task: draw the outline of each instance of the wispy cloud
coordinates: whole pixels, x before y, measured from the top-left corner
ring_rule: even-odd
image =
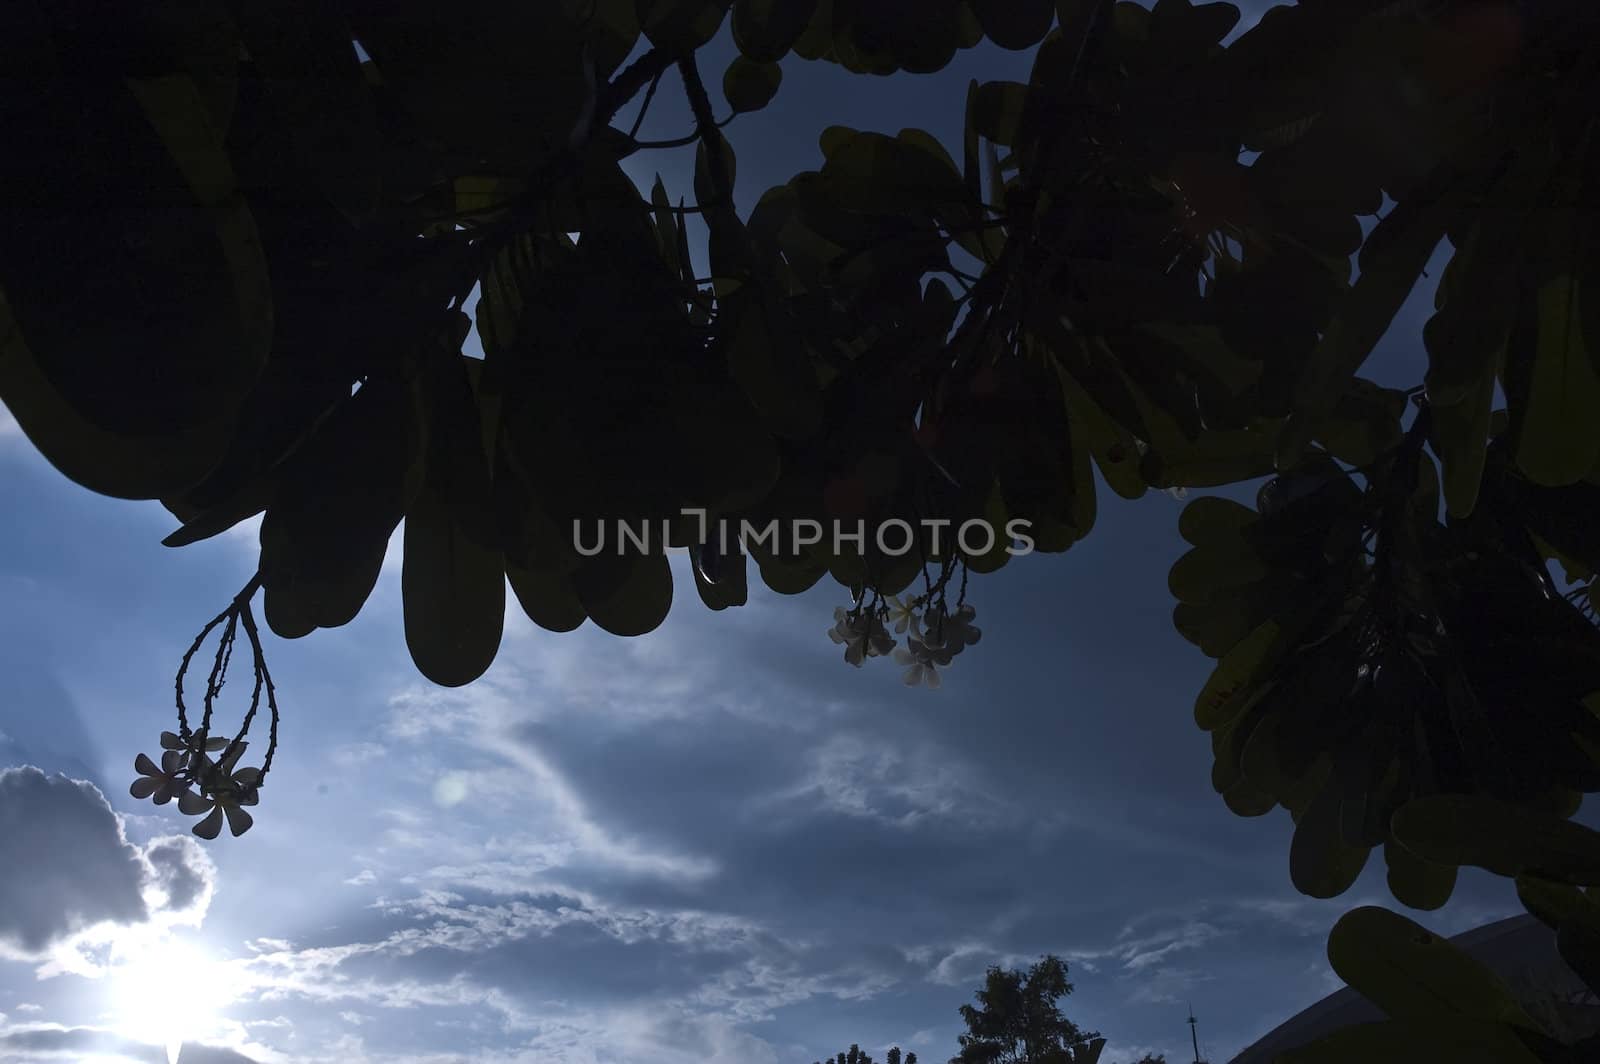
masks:
[[[890,745],[857,732],[829,736],[810,749],[804,774],[792,784],[755,799],[762,815],[815,815],[820,809],[904,828],[940,818],[974,827],[991,826],[1017,817],[1016,807],[989,793],[950,752],[923,743]]]
[[[640,997],[631,994],[604,1007],[562,1005],[563,1022],[584,1032],[580,1045],[617,1047],[618,1038],[634,1050],[683,1051],[681,1044],[649,1041],[665,1033],[691,1031],[714,1047],[713,1059],[772,1059],[762,1040],[734,1032],[735,1025],[769,1019],[776,1009],[813,999],[863,1000],[894,986],[898,975],[862,962],[840,964],[830,952],[775,936],[748,921],[713,913],[588,908],[575,899],[552,897],[475,904],[456,894],[430,890],[410,899],[379,906],[390,931],[375,940],[305,947],[279,942],[235,962],[258,998],[288,1007],[309,1002],[337,1007],[344,1023],[362,1024],[375,1012],[422,1009],[446,1016],[454,1010],[490,1010],[501,1028],[534,1047],[548,1037],[552,1024],[548,1005],[563,995],[574,964],[583,970],[597,952],[619,964],[668,962],[681,975],[674,986],[651,987]],[[503,959],[522,974],[514,988],[486,978]],[[585,1059],[569,1041],[551,1060]],[[754,1057],[738,1058],[733,1051],[757,1051]]]
[[[568,855],[630,873],[692,880],[703,879],[716,871],[714,862],[692,854],[672,853],[619,835],[591,814],[583,797],[525,728],[539,719],[542,694],[514,677],[511,681],[485,679],[469,688],[451,691],[414,686],[393,697],[389,734],[398,740],[456,747],[456,764],[462,755],[471,756],[480,766],[469,772],[454,770],[451,801],[439,803],[437,790],[429,789],[437,805],[492,802],[495,809],[521,808],[528,833],[509,833],[544,851],[557,839],[569,843]]]

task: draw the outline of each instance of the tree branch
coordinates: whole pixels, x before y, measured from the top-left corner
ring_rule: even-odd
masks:
[[[717,200],[711,205],[702,204],[701,207],[731,205],[732,201],[731,189],[727,186],[721,138],[712,111],[710,100],[700,75],[693,52],[678,60],[678,68],[683,81],[687,98],[696,121],[696,134],[706,148],[710,177]]]
[[[596,108],[595,121],[596,126],[609,126],[619,110],[636,95],[661,77],[674,61],[669,54],[653,48],[612,78],[599,96]]]

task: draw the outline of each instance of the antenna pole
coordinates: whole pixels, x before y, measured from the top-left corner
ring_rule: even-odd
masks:
[[[1190,1014],[1187,1021],[1191,1028],[1191,1036],[1194,1052],[1194,1058],[1195,1064],[1202,1064],[1199,1053],[1196,1026],[1197,1022],[1196,1018],[1193,1014],[1191,1002],[1190,1009]]]

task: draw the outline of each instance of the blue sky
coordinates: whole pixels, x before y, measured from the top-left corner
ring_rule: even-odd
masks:
[[[0,413],[0,799],[0,1054],[8,1060],[165,1061],[167,1039],[184,1038],[184,1062],[301,1061],[803,1064],[855,1042],[877,1053],[896,1043],[932,1063],[953,1054],[962,1005],[992,963],[1022,966],[1046,951],[1068,958],[1076,987],[1067,1014],[1109,1036],[1108,1064],[1156,1050],[1187,1060],[1187,1003],[1198,1013],[1204,1052],[1219,1062],[1334,986],[1322,950],[1328,926],[1352,904],[1387,901],[1379,859],[1346,898],[1322,903],[1298,896],[1287,879],[1288,814],[1240,821],[1209,788],[1210,744],[1190,715],[1210,663],[1172,631],[1165,571],[1179,553],[1178,502],[1159,492],[1129,503],[1102,491],[1098,528],[1067,555],[1027,557],[971,585],[985,639],[956,663],[939,692],[905,689],[893,665],[850,669],[824,634],[845,594],[829,584],[792,599],[757,590],[746,609],[712,615],[683,587],[662,629],[626,642],[591,628],[560,636],[537,630],[512,606],[501,656],[486,678],[460,691],[431,688],[411,668],[399,619],[398,540],[368,607],[352,625],[267,647],[285,716],[278,762],[249,835],[200,844],[175,811],[130,800],[133,756],[171,725],[171,673],[191,637],[254,571],[255,524],[176,552],[158,543],[174,524],[161,506],[96,497],[56,475]],[[1026,78],[1028,59],[985,48],[962,56],[940,77],[863,83],[794,59],[771,110],[733,123],[742,204],[819,159],[815,135],[831,123],[892,131],[915,124],[956,145],[968,78]],[[1518,910],[1504,884],[1466,873],[1453,902],[1423,922],[1451,933]],[[1371,368],[1384,384],[1420,380],[1419,334],[1432,294],[1419,288]],[[690,151],[642,159],[634,176],[687,193]],[[646,135],[679,136],[690,124],[669,78]],[[709,80],[727,56],[725,40],[702,63]]]

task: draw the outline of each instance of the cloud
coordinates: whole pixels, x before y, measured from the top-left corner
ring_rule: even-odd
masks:
[[[495,897],[425,889],[412,898],[376,902],[361,925],[350,923],[310,944],[258,940],[249,944],[252,955],[229,963],[232,974],[258,1004],[295,1018],[296,1045],[327,1048],[348,1037],[341,1059],[518,1061],[589,1064],[595,1060],[683,1062],[701,1060],[740,1064],[777,1061],[782,1055],[745,1025],[772,1020],[782,1009],[808,1002],[867,1002],[918,974],[918,967],[893,950],[807,941],[774,934],[758,922],[709,911],[632,908],[556,893]],[[454,1056],[406,1056],[423,1045],[437,1050],[442,1033]],[[247,1023],[256,1038],[281,1043],[272,1030]]]
[[[858,733],[845,733],[828,738],[810,751],[808,768],[796,785],[771,796],[773,803],[812,815],[824,811],[871,820],[893,827],[908,828],[931,819],[943,819],[975,827],[998,826],[1016,814],[1006,803],[982,790],[946,752],[924,743],[916,747],[887,745]]]
[[[964,986],[980,978],[989,966],[1003,963],[994,948],[983,943],[969,943],[956,947],[940,959],[928,975],[932,981],[943,986]]]
[[[413,685],[392,698],[389,736],[412,742],[445,740],[479,762],[472,771],[456,770],[441,778],[431,792],[432,805],[445,807],[460,806],[469,794],[491,809],[513,805],[523,810],[528,837],[538,837],[541,849],[558,840],[596,864],[624,873],[691,881],[704,879],[715,871],[715,864],[697,855],[666,851],[617,832],[596,816],[574,782],[537,739],[538,715],[528,684],[515,674],[508,680],[488,676],[467,689],[443,690]]]
[[[146,876],[139,850],[127,842],[115,813],[95,787],[60,776],[49,777],[33,767],[0,771],[0,866],[14,871],[0,879],[0,942],[18,952],[41,955],[55,942],[102,921],[126,924],[141,922],[149,915],[142,892]]]
[[[14,871],[0,878],[0,952],[22,959],[40,959],[75,936],[101,925],[141,925],[158,916],[168,922],[196,922],[209,903],[215,869],[192,839],[160,838],[141,848],[127,841],[121,820],[94,785],[27,767],[0,771],[0,867]]]
[[[1174,930],[1134,942],[1121,947],[1124,968],[1135,971],[1155,965],[1174,952],[1197,949],[1222,936],[1223,932],[1216,927],[1200,921],[1190,921]]]
[[[192,838],[171,836],[154,840],[144,848],[144,857],[151,870],[152,885],[161,893],[159,908],[171,913],[192,916],[194,923],[208,909],[214,886],[214,868],[209,858]]]
[[[1214,974],[1198,968],[1183,968],[1162,966],[1141,973],[1139,981],[1128,996],[1128,1002],[1139,1004],[1176,1004],[1186,999],[1187,993],[1199,984],[1217,979]]]
[[[31,1064],[35,1062],[94,1059],[106,1061],[163,1064],[169,1059],[165,1047],[139,1042],[100,1028],[84,1026],[70,1027],[53,1024],[39,1024],[0,1028],[0,1057],[12,1064]],[[233,1050],[199,1044],[184,1043],[180,1058],[183,1064],[258,1064],[257,1060]]]
[[[413,1047],[448,1048],[476,1060],[685,1060],[666,1034],[681,1019],[727,1059],[766,1060],[766,1043],[735,1051],[744,1035],[800,1030],[823,1043],[850,1018],[899,1014],[882,1038],[919,1029],[935,1042],[954,1035],[928,1026],[931,1014],[947,1017],[989,964],[1025,967],[1047,949],[1066,955],[1081,902],[1116,885],[1115,914],[1094,924],[1102,997],[1125,1003],[1141,979],[1152,993],[1173,993],[1218,919],[1192,914],[1116,937],[1130,910],[1156,891],[1188,826],[1140,833],[1104,828],[1152,872],[1130,877],[1114,862],[1083,862],[1078,840],[1103,817],[1074,803],[1079,774],[1061,771],[1067,731],[1040,739],[1001,715],[966,700],[952,683],[938,703],[906,691],[891,672],[866,690],[825,641],[795,636],[824,611],[808,600],[755,600],[732,631],[686,606],[646,640],[618,641],[588,629],[556,638],[511,619],[496,668],[469,688],[446,690],[401,682],[350,747],[326,755],[342,774],[381,760],[380,785],[365,792],[368,819],[335,879],[383,890],[372,906],[328,929],[262,948],[242,962],[259,1001],[296,1018],[298,1046],[348,1044],[351,1059],[398,1059]],[[776,1042],[782,1059],[812,1059],[827,1046]],[[872,1035],[870,1024],[851,1027],[840,1045]],[[1056,721],[1056,704],[1046,701],[1036,716]],[[356,1028],[340,1012],[373,1018]],[[1137,809],[1107,810],[1127,822]]]

